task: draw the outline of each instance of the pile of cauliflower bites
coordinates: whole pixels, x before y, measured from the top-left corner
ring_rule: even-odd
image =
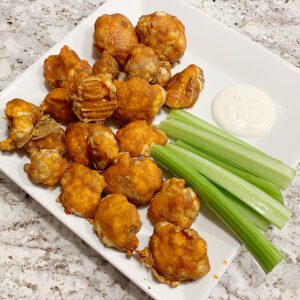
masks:
[[[200,211],[200,201],[191,188],[187,188],[183,179],[172,178],[164,182],[162,170],[150,159],[150,148],[156,144],[164,145],[168,142],[165,134],[150,124],[163,105],[173,108],[192,107],[196,101],[204,85],[203,71],[193,64],[171,77],[171,68],[184,54],[186,47],[185,27],[176,17],[161,11],[140,17],[135,29],[125,16],[120,14],[104,15],[95,20],[94,47],[99,54],[99,58],[92,67],[67,46],[63,47],[58,55],[51,55],[44,61],[44,75],[46,83],[51,89],[39,107],[22,99],[13,99],[7,103],[5,113],[9,123],[9,135],[0,145],[1,151],[11,151],[22,147],[30,154],[31,161],[23,167],[32,182],[52,187],[60,182],[61,193],[58,199],[68,213],[92,220],[95,232],[106,246],[126,252],[129,258],[135,250],[142,263],[151,269],[155,279],[176,287],[180,281],[196,279],[206,274],[210,268],[205,242],[191,226]],[[136,250],[139,243],[136,235],[142,225],[137,207],[149,205],[148,216],[155,228],[148,247],[143,250]],[[120,127],[116,133],[104,125],[108,117],[117,120]],[[66,131],[59,125],[66,125]]]

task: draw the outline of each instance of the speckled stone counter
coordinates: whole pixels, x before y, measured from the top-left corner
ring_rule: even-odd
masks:
[[[54,218],[6,177],[0,173],[0,299],[149,299],[145,294]],[[5,88],[14,78],[31,64],[42,54],[59,40],[79,22],[100,5],[104,1],[98,0],[51,1],[47,0],[1,0],[0,8],[0,89]],[[243,247],[213,292],[210,299],[300,299],[300,259],[299,255],[300,243],[299,228],[300,166],[298,176],[285,194],[286,203],[293,213],[292,219],[281,231],[273,229],[267,236],[286,254],[286,258],[270,275],[266,276]],[[300,68],[300,0],[234,1],[188,0],[192,4],[212,16],[274,52]]]

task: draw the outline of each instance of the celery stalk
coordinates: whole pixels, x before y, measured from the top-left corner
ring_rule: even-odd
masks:
[[[204,176],[206,177],[232,194],[249,206],[259,214],[265,218],[277,227],[282,228],[291,215],[290,211],[285,207],[266,193],[252,184],[242,178],[219,166],[210,161],[174,144],[169,144],[164,147],[169,150],[190,165]]]
[[[176,140],[175,144],[196,154],[204,158],[209,160],[214,163],[243,178],[263,190],[272,197],[277,200],[284,205],[283,197],[280,190],[278,186],[266,180],[259,177],[253,175],[239,168],[227,163],[224,161],[219,159],[188,144],[180,140]]]
[[[284,189],[288,186],[295,174],[295,170],[289,167],[280,161],[273,158],[261,152],[254,151],[248,147],[231,141],[208,131],[187,124],[177,120],[167,120],[159,123],[159,128],[165,132],[168,135],[176,139],[179,139],[195,147],[236,165],[250,173],[273,183]]]
[[[230,203],[224,194],[220,192],[217,188],[188,164],[179,157],[164,147],[158,145],[151,148],[151,153],[154,159],[167,167],[169,171],[176,175],[185,179],[188,185],[192,187],[199,196],[220,218],[240,240],[247,248],[259,263],[266,273],[268,273],[282,260],[284,256],[275,246],[270,243],[253,223],[247,219],[240,209]]]

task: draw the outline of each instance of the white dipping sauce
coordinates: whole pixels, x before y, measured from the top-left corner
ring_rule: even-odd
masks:
[[[272,99],[263,91],[253,86],[237,84],[223,89],[214,99],[212,109],[213,116],[216,122],[227,131],[240,136],[249,137],[261,136],[267,133],[271,128],[275,119],[275,108]]]

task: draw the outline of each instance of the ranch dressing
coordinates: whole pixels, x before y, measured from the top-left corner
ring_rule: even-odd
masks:
[[[247,137],[254,137],[266,134],[271,128],[275,119],[275,108],[272,99],[263,91],[253,86],[238,84],[223,89],[214,99],[212,107],[212,111],[214,119],[221,127],[230,132],[237,135]]]

